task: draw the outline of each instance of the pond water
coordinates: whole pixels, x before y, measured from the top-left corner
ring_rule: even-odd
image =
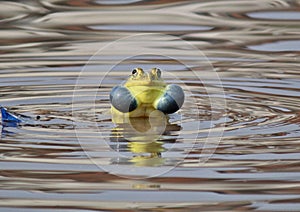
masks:
[[[241,210],[278,211],[300,211],[300,77],[299,72],[300,62],[300,2],[277,0],[243,1],[192,1],[170,0],[166,1],[126,0],[111,1],[93,0],[40,0],[23,2],[1,1],[0,6],[1,15],[0,52],[0,78],[1,104],[13,112],[42,118],[19,126],[2,126],[0,149],[0,211],[230,211]],[[135,67],[149,68],[156,67],[162,69],[165,82],[182,85],[186,96],[184,105],[179,112],[163,119],[147,119],[113,120],[110,113],[109,92],[113,86],[123,83]]]

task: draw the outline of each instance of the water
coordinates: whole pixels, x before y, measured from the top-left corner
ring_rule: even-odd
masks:
[[[211,1],[201,2],[193,1],[41,1],[1,2],[0,65],[1,71],[0,80],[1,104],[13,111],[33,117],[40,115],[41,120],[18,127],[2,127],[1,139],[0,184],[0,211],[176,211],[223,211],[246,210],[273,211],[300,211],[300,153],[299,148],[300,124],[299,99],[300,93],[299,60],[299,1]],[[113,86],[122,83],[137,65],[144,68],[157,67],[163,69],[166,82],[180,84],[186,92],[186,101],[180,113],[171,115],[165,126],[158,122],[143,119],[131,120],[131,125],[113,123],[109,111],[109,92]],[[200,56],[196,50],[191,47],[201,50]]]

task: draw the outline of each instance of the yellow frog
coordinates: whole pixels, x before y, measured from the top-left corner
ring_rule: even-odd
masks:
[[[140,68],[135,68],[130,76],[124,85],[120,86],[115,86],[112,90],[110,94],[110,101],[112,105],[112,113],[115,115],[119,115],[129,117],[148,117],[153,111],[157,110],[165,114],[170,114],[175,112],[179,110],[183,104],[184,100],[184,93],[181,87],[177,85],[173,84],[167,85],[161,77],[161,70],[157,68],[153,68],[149,73]]]

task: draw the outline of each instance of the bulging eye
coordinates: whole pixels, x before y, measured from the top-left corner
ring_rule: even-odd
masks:
[[[137,69],[133,69],[132,71],[132,75],[135,75],[133,76],[137,75],[138,72]]]
[[[133,68],[132,75],[134,77],[140,76],[144,74],[144,72],[142,68],[135,68],[134,70]]]
[[[159,79],[161,76],[161,70],[157,68],[156,71],[156,73]]]
[[[151,75],[153,79],[157,79],[161,78],[161,70],[157,68],[152,68],[151,73]]]

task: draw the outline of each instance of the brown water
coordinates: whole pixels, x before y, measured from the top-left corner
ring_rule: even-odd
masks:
[[[258,1],[125,1],[87,1],[69,0],[41,1],[20,2],[1,1],[0,6],[1,27],[0,40],[0,79],[1,103],[12,111],[32,116],[40,115],[42,120],[16,127],[2,127],[0,150],[0,211],[228,211],[247,210],[270,211],[300,211],[300,76],[300,5],[299,1],[262,0]],[[145,68],[158,67],[164,70],[165,81],[182,85],[186,94],[186,101],[181,111],[170,116],[166,126],[161,125],[150,127],[149,120],[131,120],[131,125],[113,123],[109,111],[109,92],[113,86],[122,83],[137,65]],[[155,133],[146,134],[151,127]]]

